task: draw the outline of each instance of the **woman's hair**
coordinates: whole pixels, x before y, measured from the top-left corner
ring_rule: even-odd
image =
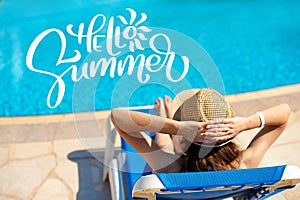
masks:
[[[237,169],[241,158],[241,152],[238,146],[234,142],[230,142],[224,146],[218,147],[209,147],[201,146],[191,143],[191,144],[186,151],[186,155],[184,157],[184,163],[181,171],[190,172],[209,171],[224,170]]]
[[[230,118],[234,117],[234,113],[228,101],[220,93],[213,89],[209,88],[203,88],[201,89],[191,89],[183,91],[176,96],[172,104],[173,119],[179,121],[199,121],[205,122],[219,118]],[[182,171],[201,171],[224,170],[234,169],[238,168],[241,158],[241,152],[237,145],[231,141],[228,143],[221,146],[208,147],[204,145],[191,143],[181,142],[186,143],[182,146],[185,153]]]

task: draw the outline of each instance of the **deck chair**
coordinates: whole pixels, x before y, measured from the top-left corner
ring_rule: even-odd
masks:
[[[296,166],[290,166],[284,165],[250,169],[228,170],[221,171],[201,172],[171,173],[161,173],[153,174],[151,169],[143,158],[125,141],[121,138],[121,151],[115,159],[113,155],[115,138],[117,134],[109,118],[108,120],[107,145],[104,162],[105,166],[103,173],[103,181],[109,175],[110,187],[113,200],[134,199],[151,199],[149,200],[159,199],[163,200],[168,199],[178,199],[182,200],[187,199],[266,199],[287,189],[293,188],[296,184],[300,182],[300,169]],[[127,109],[149,113],[153,113],[153,106],[145,106],[141,107],[133,107]],[[150,137],[154,137],[154,133],[148,133]]]

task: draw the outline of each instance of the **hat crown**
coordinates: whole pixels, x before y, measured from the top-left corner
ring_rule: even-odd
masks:
[[[173,119],[181,121],[200,121],[204,122],[215,119],[220,118],[230,118],[234,116],[233,110],[229,104],[226,100],[221,94],[214,90],[210,88],[205,88],[201,89],[194,89],[186,90],[178,94],[175,98],[173,102]]]

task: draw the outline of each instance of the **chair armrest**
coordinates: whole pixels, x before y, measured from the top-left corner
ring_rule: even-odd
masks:
[[[230,170],[206,172],[169,173],[162,173],[149,175],[141,177],[135,184],[133,188],[133,196],[141,198],[152,198],[157,195],[167,197],[171,195],[187,195],[196,194],[204,199],[207,197],[212,197],[216,198],[243,195],[249,195],[249,191],[255,192],[259,190],[259,188],[269,188],[263,192],[269,193],[274,192],[276,189],[284,187],[290,187],[300,182],[300,169],[296,166],[289,166],[283,165],[281,166],[277,166],[258,168],[246,169]]]

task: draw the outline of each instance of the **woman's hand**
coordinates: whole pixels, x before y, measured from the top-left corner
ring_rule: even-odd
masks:
[[[247,129],[247,127],[248,119],[244,117],[235,117],[233,118],[223,119],[219,119],[211,121],[209,122],[211,123],[206,126],[207,129],[204,134],[208,137],[214,138],[215,140],[220,141],[225,141],[233,138],[237,136],[242,131]]]
[[[226,141],[235,137],[241,132],[247,129],[248,118],[242,117],[233,117],[235,118],[223,119],[218,119],[207,122],[184,121],[179,122],[179,129],[177,134],[182,136],[188,140],[192,142],[209,143],[217,143]]]
[[[214,139],[210,139],[213,137],[208,136],[208,138],[205,134],[205,133],[207,130],[207,125],[211,123],[209,122],[204,122],[186,121],[180,121],[179,124],[179,128],[177,134],[178,135],[182,136],[186,139],[191,142],[210,143],[216,142],[215,141]]]

